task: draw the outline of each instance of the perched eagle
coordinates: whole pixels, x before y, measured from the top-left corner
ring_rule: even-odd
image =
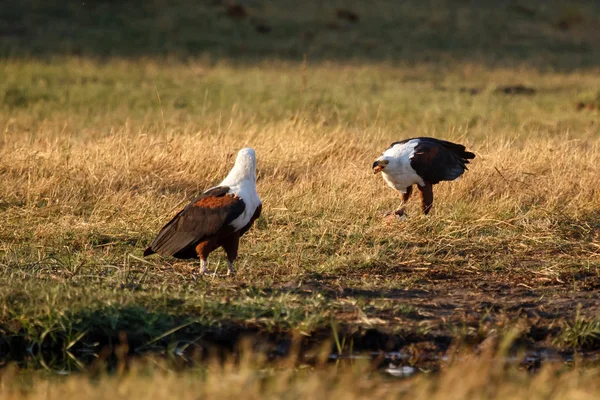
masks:
[[[260,216],[262,205],[256,190],[256,158],[254,150],[250,148],[245,148],[239,151],[234,166],[225,179],[218,185],[207,190],[197,198],[193,200],[170,221],[161,230],[144,253],[144,257],[156,253],[165,256],[171,256],[182,259],[200,258],[201,264],[201,273],[206,273],[207,259],[210,253],[221,246],[225,250],[228,260],[228,275],[235,272],[233,264],[237,257],[240,237],[249,230],[255,220]]]
[[[417,184],[421,197],[421,207],[424,214],[428,214],[433,204],[433,195],[432,186],[442,181],[451,181],[462,175],[470,159],[476,158],[474,154],[465,150],[465,146],[442,140],[428,137],[417,137],[393,143],[373,164],[374,173],[382,172],[383,178],[389,186],[402,193],[402,202],[394,214],[399,217],[404,214],[404,207],[412,193],[413,185]]]

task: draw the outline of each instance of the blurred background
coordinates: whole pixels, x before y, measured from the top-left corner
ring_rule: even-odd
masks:
[[[569,70],[597,65],[599,59],[600,21],[600,2],[589,0],[558,1],[504,0],[375,0],[371,1],[213,0],[91,0],[76,1],[15,0],[0,2],[0,56],[5,57],[46,57],[70,55],[98,57],[166,57],[184,60],[200,58],[210,61],[226,59],[247,64],[266,59],[300,60],[306,55],[310,60],[389,61],[405,63],[430,62],[449,60],[470,61],[500,65],[526,64],[540,69]]]

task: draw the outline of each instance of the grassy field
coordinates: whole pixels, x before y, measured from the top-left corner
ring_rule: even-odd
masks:
[[[32,0],[13,7],[0,6],[0,53],[0,360],[30,367],[57,370],[87,370],[97,358],[115,366],[121,350],[132,356],[163,355],[177,364],[198,365],[211,353],[228,354],[243,337],[251,337],[254,350],[275,359],[299,346],[300,365],[326,340],[334,354],[401,352],[404,364],[437,371],[455,341],[474,346],[508,335],[513,338],[511,350],[528,350],[540,358],[597,360],[600,349],[600,138],[598,123],[600,55],[596,46],[600,13],[593,2],[552,3],[536,8],[526,2],[509,4],[431,1],[427,3],[379,1],[372,8],[358,3],[305,4],[292,16],[287,2],[251,2],[243,19],[228,18],[224,5],[153,2],[137,14],[138,2],[99,2],[93,12],[70,4],[65,12]],[[236,277],[192,279],[198,263],[140,256],[160,227],[191,198],[225,177],[238,149],[252,145],[258,155],[258,190],[264,204],[262,217],[242,240]],[[389,223],[382,215],[398,206],[399,198],[369,167],[390,142],[413,136],[434,136],[466,144],[478,156],[461,180],[436,186],[433,213],[422,217],[416,199],[409,203],[407,219]],[[165,374],[164,387],[188,388],[191,377]],[[531,391],[552,378],[544,375],[513,387]],[[208,268],[227,268],[223,253],[215,252]],[[83,382],[75,378],[56,387],[67,395]],[[341,8],[357,12],[358,23],[335,17]],[[506,86],[531,87],[533,94],[506,94]],[[376,376],[364,388],[396,387]],[[328,381],[327,369],[314,374],[316,388]],[[185,31],[194,17],[211,23]],[[591,380],[582,379],[565,390],[577,390]],[[256,25],[269,25],[271,32],[257,33]],[[444,374],[434,388],[445,393]],[[148,377],[131,376],[136,385]]]

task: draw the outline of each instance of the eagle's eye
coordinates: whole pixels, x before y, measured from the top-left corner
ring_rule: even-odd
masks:
[[[375,161],[372,167],[374,171],[375,175],[376,174],[381,171],[385,168],[385,166],[389,164],[389,160],[382,159],[384,160],[379,160]]]

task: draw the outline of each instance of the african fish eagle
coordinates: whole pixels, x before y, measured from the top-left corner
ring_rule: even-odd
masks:
[[[164,226],[145,251],[144,256],[157,253],[163,256],[171,256],[181,259],[192,259],[198,257],[201,263],[201,273],[206,273],[208,256],[213,250],[223,247],[228,259],[228,275],[235,272],[233,264],[237,257],[240,237],[250,229],[254,221],[260,216],[262,204],[256,190],[256,158],[254,150],[250,148],[245,148],[239,151],[234,165],[225,179],[218,185],[207,190],[197,198],[193,200],[168,223]]]
[[[476,158],[474,154],[465,150],[465,146],[447,141],[428,137],[416,137],[393,143],[373,164],[374,174],[381,172],[384,180],[390,187],[402,193],[402,201],[399,207],[394,213],[398,217],[404,216],[404,207],[412,193],[413,185],[417,184],[421,197],[421,207],[424,214],[428,214],[433,204],[433,195],[432,186],[442,181],[451,181],[462,175],[466,169],[470,159]]]

